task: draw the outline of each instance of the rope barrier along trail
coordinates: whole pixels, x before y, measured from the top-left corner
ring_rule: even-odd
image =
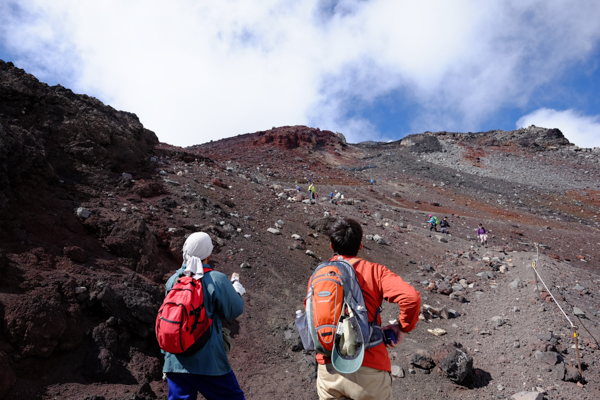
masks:
[[[574,339],[578,362],[579,371],[582,377],[583,377],[582,369],[581,365],[579,349],[578,341],[577,326],[573,324],[571,320],[560,305],[548,287],[545,283],[540,275],[537,270],[537,266],[539,261],[539,250],[538,243],[534,243],[537,253],[536,260],[532,262],[532,267],[535,274],[536,280],[536,289],[539,297],[539,290],[537,286],[537,277],[541,281],[544,287],[555,303],[558,307],[569,323],[573,331]]]

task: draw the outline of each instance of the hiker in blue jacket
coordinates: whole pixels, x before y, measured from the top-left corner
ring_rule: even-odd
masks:
[[[204,347],[189,357],[165,352],[164,372],[168,381],[169,390],[168,399],[196,399],[198,391],[208,400],[231,399],[245,399],[244,394],[229,363],[225,344],[229,349],[231,344],[228,334],[223,335],[222,319],[231,320],[242,314],[244,305],[241,295],[246,292],[235,273],[233,279],[233,284],[226,275],[217,271],[204,272],[208,268],[213,248],[212,241],[207,233],[197,232],[189,236],[183,247],[184,264],[176,271],[166,283],[166,292],[170,290],[182,274],[188,275],[201,280],[207,316],[212,319],[210,338]]]
[[[435,216],[431,215],[429,215],[430,219],[428,222],[430,225],[430,231],[433,230],[435,230],[435,232],[439,232],[437,230],[437,219]]]

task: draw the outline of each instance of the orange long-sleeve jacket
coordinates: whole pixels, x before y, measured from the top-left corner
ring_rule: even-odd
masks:
[[[399,322],[402,332],[411,332],[417,324],[421,304],[420,293],[411,285],[383,265],[360,259],[354,265],[358,281],[362,289],[369,316],[369,321],[373,321],[377,310],[381,305],[384,299],[391,303],[397,303],[400,309]],[[386,348],[383,344],[365,350],[363,366],[391,372],[391,362]],[[330,358],[317,353],[317,363],[326,364],[331,362]],[[346,261],[357,257],[343,256]],[[379,314],[377,323],[381,325],[381,318]],[[329,260],[334,262],[338,255]]]

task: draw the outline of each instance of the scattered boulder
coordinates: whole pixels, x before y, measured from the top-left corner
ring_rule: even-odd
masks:
[[[448,379],[458,384],[462,384],[471,375],[473,368],[473,358],[466,353],[461,344],[456,342],[454,343],[442,343],[433,349],[433,360],[436,364],[443,372]]]
[[[564,381],[573,382],[580,382],[582,378],[578,368],[569,363],[570,364],[566,364],[561,362],[555,367],[556,378]]]
[[[573,307],[573,314],[578,317],[581,318],[585,318],[586,316],[584,312],[578,307]]]
[[[219,179],[215,178],[213,179],[212,180],[212,184],[215,186],[227,189],[229,187]]]
[[[150,356],[134,349],[130,353],[130,361],[127,366],[127,369],[138,382],[148,384],[148,382],[157,381],[162,378],[162,362],[156,357]]]
[[[498,328],[503,325],[504,325],[505,321],[503,317],[499,316],[495,316],[491,318],[489,322],[494,328]]]
[[[546,352],[536,351],[535,354],[535,358],[541,362],[549,365],[551,366],[555,366],[559,359],[558,357],[558,353],[554,352]]]
[[[68,246],[63,249],[63,254],[73,261],[79,263],[85,263],[87,260],[87,256],[85,251],[79,247],[77,246]]]
[[[397,365],[392,365],[391,370],[392,376],[395,378],[404,378],[405,374],[403,368]]]
[[[565,367],[565,374],[564,379],[565,381],[574,382],[581,382],[582,378],[582,377],[577,366],[569,365],[571,364],[566,364]]]
[[[427,264],[425,264],[419,267],[422,271],[427,272],[435,272],[435,270],[432,265]]]
[[[150,198],[158,196],[167,193],[162,183],[154,181],[147,182],[143,182],[137,181],[132,191],[143,198]]]
[[[372,240],[381,245],[386,245],[387,243],[387,242],[384,238],[379,235],[375,234],[377,235],[374,235]]]
[[[410,361],[413,366],[423,369],[430,369],[434,367],[435,363],[429,351],[422,349],[418,349],[412,356]]]
[[[441,282],[438,286],[438,293],[446,295],[451,295],[449,294],[453,293],[453,289],[451,285],[447,282]]]
[[[281,233],[279,229],[273,228],[268,228],[267,231],[272,234],[276,235],[280,235]]]
[[[284,332],[284,341],[286,345],[290,347],[293,352],[298,352],[304,350],[304,348],[298,331],[295,327],[293,321]]]
[[[510,399],[517,400],[543,400],[544,396],[543,393],[537,392],[532,392],[522,391],[524,392],[519,392],[510,397],[512,398]]]
[[[497,277],[496,274],[490,271],[482,271],[484,272],[477,273],[476,276],[483,277],[489,279],[494,279]]]
[[[91,213],[88,209],[83,207],[80,207],[76,209],[76,214],[79,218],[86,219],[90,217]]]
[[[312,221],[309,223],[309,227],[317,231],[323,233],[328,233],[331,227],[337,220],[335,217],[327,216],[329,217],[323,217],[317,220]]]
[[[521,288],[523,287],[523,283],[521,279],[517,277],[516,279],[512,281],[509,285],[509,287],[514,289]]]
[[[453,292],[458,292],[465,291],[465,287],[463,285],[459,284],[455,284],[451,286],[453,287],[452,288]]]
[[[587,289],[581,285],[578,282],[573,288],[573,290],[581,292]]]
[[[467,302],[467,300],[462,294],[453,292],[454,293],[451,293],[449,297],[451,300],[458,301],[458,302],[463,303]]]
[[[444,243],[448,243],[448,240],[442,235],[436,235],[436,239],[437,238],[439,242]]]

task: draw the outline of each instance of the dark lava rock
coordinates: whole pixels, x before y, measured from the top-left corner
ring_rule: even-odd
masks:
[[[4,302],[5,307],[4,312],[5,331],[10,343],[19,349],[22,356],[50,357],[56,349],[71,350],[81,343],[84,335],[81,326],[81,312],[78,304],[70,304],[61,300],[61,295],[57,288],[49,287],[41,287],[33,290],[26,296],[12,297]]]
[[[473,368],[473,358],[467,354],[460,343],[442,343],[433,349],[433,360],[449,379],[458,384],[463,383],[471,375]]]
[[[219,179],[216,178],[212,180],[212,184],[218,187],[224,188],[226,189],[229,187]]]
[[[82,177],[86,165],[100,166],[113,172],[134,171],[149,167],[148,150],[159,141],[154,133],[144,128],[135,114],[119,111],[103,104],[95,98],[84,95],[78,95],[59,85],[51,87],[37,80],[33,75],[27,74],[22,70],[0,60],[0,115],[3,122],[0,126],[0,159],[6,160],[0,165],[0,189],[18,184],[26,180],[39,181],[63,176],[70,177]]]
[[[558,353],[550,351],[543,352],[539,351],[535,351],[535,358],[541,362],[553,366],[558,362],[559,358]]]
[[[555,367],[556,378],[562,380],[570,382],[580,382],[582,377],[577,367],[569,364],[565,364],[561,362]]]
[[[129,355],[130,361],[127,367],[128,370],[136,380],[138,382],[148,382],[160,380],[162,377],[162,362],[159,358],[149,355],[137,350],[132,350]]]
[[[4,398],[4,397],[15,383],[16,381],[16,376],[13,371],[11,367],[9,362],[8,357],[5,352],[0,352],[0,371],[3,371],[0,375],[0,398]]]
[[[91,302],[99,302],[107,315],[113,316],[118,320],[125,324],[131,332],[142,337],[148,337],[153,335],[155,319],[162,300],[160,291],[157,287],[152,285],[135,275],[131,275],[129,280],[125,284],[115,285],[107,284],[93,292],[91,296]]]
[[[453,293],[452,285],[451,285],[447,282],[443,281],[445,282],[441,282],[438,286],[438,293],[446,295],[451,295],[449,294]]]
[[[418,368],[425,369],[430,369],[434,367],[435,363],[429,352],[427,350],[419,349],[411,356],[411,364]]]
[[[70,259],[75,262],[81,263],[85,263],[87,260],[87,256],[85,251],[81,248],[77,246],[68,246],[64,248],[64,255],[68,257]]]
[[[120,257],[126,257],[136,261],[135,270],[138,272],[152,271],[156,269],[158,265],[155,258],[157,244],[155,236],[142,218],[135,218],[121,217],[117,223],[113,225],[109,235],[104,239],[104,243],[108,248],[110,252]]]
[[[443,149],[437,137],[429,134],[417,134],[413,135],[409,135],[401,140],[401,144],[404,145],[409,146],[411,151],[419,153],[423,153],[438,152],[443,150]]]
[[[158,196],[167,193],[164,187],[161,183],[152,181],[148,182],[139,182],[138,180],[133,188],[133,192],[143,198],[150,198]]]
[[[102,379],[102,380],[114,383],[121,381],[120,375],[121,369],[119,365],[118,360],[108,349],[101,347],[95,347],[85,355],[84,361],[86,368],[81,372],[90,379]]]
[[[330,229],[332,226],[337,220],[335,217],[329,216],[328,217],[324,217],[317,220],[311,221],[309,223],[309,227],[319,232],[323,233],[328,234]]]

